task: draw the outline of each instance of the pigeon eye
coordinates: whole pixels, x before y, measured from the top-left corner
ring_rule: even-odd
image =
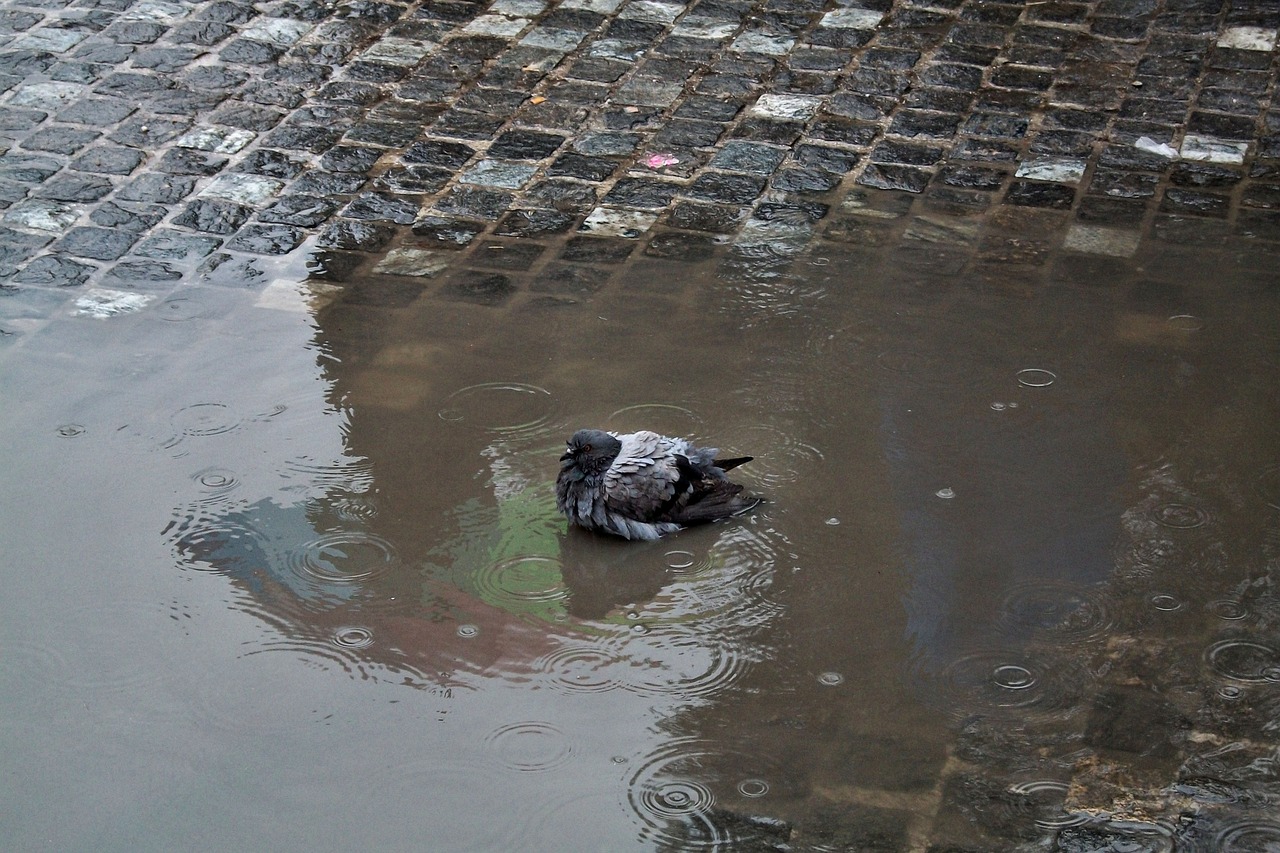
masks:
[[[581,448],[583,452],[591,452],[592,448],[590,444],[587,444],[582,446],[582,448]]]

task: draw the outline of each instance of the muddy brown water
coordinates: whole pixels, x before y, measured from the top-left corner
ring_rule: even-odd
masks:
[[[1144,825],[1091,787],[1099,762],[1144,768],[1154,791],[1176,786],[1196,745],[1264,740],[1280,687],[1274,592],[1280,488],[1276,375],[1280,357],[1275,275],[1213,253],[1156,246],[1125,260],[1070,256],[949,261],[946,247],[909,251],[830,244],[795,252],[783,242],[721,247],[696,264],[639,256],[574,294],[533,283],[497,300],[464,286],[456,269],[422,280],[376,274],[373,259],[338,277],[307,276],[327,261],[303,253],[264,290],[228,281],[186,285],[144,311],[96,320],[67,309],[3,357],[3,620],[3,835],[7,849],[388,849],[480,850],[781,849],[1207,849],[1280,837],[1273,812],[1227,798],[1195,847],[1153,806]],[[638,545],[565,531],[550,486],[565,437],[583,425],[665,431],[756,457],[740,477],[768,501],[750,516]],[[1150,697],[1110,716],[1106,696]]]

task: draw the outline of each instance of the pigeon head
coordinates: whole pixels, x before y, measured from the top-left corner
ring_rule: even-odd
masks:
[[[618,439],[606,432],[596,429],[583,429],[576,432],[567,443],[567,452],[561,457],[562,469],[576,468],[588,475],[598,475],[606,471],[620,452],[622,445]]]

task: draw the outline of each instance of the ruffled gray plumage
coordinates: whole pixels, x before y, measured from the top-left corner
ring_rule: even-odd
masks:
[[[667,437],[646,430],[625,435],[584,428],[571,437],[556,481],[557,507],[575,525],[632,539],[652,540],[692,524],[709,522],[746,512],[760,502],[760,498],[745,493],[743,487],[730,481],[725,472],[752,457],[718,460],[716,448],[697,448],[684,439]]]

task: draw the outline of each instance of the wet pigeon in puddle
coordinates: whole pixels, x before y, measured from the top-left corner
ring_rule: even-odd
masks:
[[[717,461],[715,448],[697,448],[684,439],[667,437],[648,431],[620,434],[585,428],[571,436],[556,483],[557,508],[573,523],[589,530],[611,533],[627,539],[651,540],[693,524],[709,522],[740,514],[756,506],[762,500],[744,492],[744,487],[729,480],[725,472],[752,459],[748,456]]]

